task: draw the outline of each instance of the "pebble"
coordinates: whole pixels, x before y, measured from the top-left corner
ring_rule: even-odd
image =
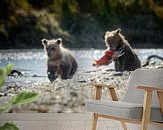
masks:
[[[17,107],[12,108],[9,112],[39,112],[43,113],[48,112],[68,112],[66,113],[73,112],[84,112],[85,110],[85,100],[89,99],[93,99],[94,95],[94,90],[92,86],[88,85],[88,83],[92,82],[108,84],[111,84],[116,87],[116,91],[119,99],[123,98],[127,88],[126,87],[127,82],[131,73],[132,72],[128,72],[118,73],[114,71],[110,70],[104,70],[98,69],[100,70],[83,72],[78,72],[72,79],[66,80],[57,79],[55,82],[51,83],[46,79],[40,79],[37,81],[26,81],[13,83],[9,83],[5,86],[4,86],[3,90],[0,90],[0,101],[3,100],[3,97],[9,97],[13,96],[19,92],[26,91],[30,91],[37,92],[41,95],[38,100],[33,103],[28,104]],[[111,100],[111,99],[108,93],[108,89],[105,89],[101,92],[103,92],[102,98],[107,100]],[[159,64],[152,64],[146,68],[163,68],[163,63]]]

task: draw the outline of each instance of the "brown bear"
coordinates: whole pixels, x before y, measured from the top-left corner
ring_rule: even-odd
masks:
[[[109,50],[110,49],[112,51],[123,51],[124,54],[122,56],[114,58],[115,68],[116,71],[122,71],[120,72],[127,71],[132,71],[136,69],[141,67],[141,63],[138,57],[128,42],[125,38],[121,33],[121,29],[119,29],[112,31],[108,31],[106,32],[104,37],[105,39],[105,43]]]
[[[69,50],[63,47],[62,44],[62,39],[60,38],[56,39],[49,40],[45,39],[42,39],[42,44],[44,45],[44,49],[48,57],[47,64],[47,69],[48,79],[52,82],[60,75],[62,79],[68,79],[72,78],[72,77],[75,73],[77,71],[78,65],[75,58],[74,57]]]

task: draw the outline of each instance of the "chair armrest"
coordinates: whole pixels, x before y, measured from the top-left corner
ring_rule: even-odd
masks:
[[[96,89],[95,96],[95,100],[100,100],[101,99],[102,89],[104,87],[108,88],[112,99],[114,101],[118,101],[118,99],[115,91],[115,87],[111,85],[101,84],[91,83],[88,85],[91,85],[95,87]]]
[[[140,89],[142,89],[146,91],[156,91],[163,92],[163,89],[158,87],[148,86],[139,86],[135,88]]]

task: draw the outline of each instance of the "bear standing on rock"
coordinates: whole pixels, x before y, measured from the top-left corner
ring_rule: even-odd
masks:
[[[44,45],[44,49],[48,57],[47,64],[47,72],[49,80],[52,82],[56,79],[58,75],[60,75],[62,79],[68,79],[72,78],[72,77],[75,73],[77,71],[78,65],[75,58],[74,57],[69,50],[64,48],[62,45],[62,39],[60,38],[56,39],[49,40],[45,39],[42,39],[42,44]]]

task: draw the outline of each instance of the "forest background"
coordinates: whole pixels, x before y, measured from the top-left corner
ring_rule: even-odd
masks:
[[[105,31],[109,30],[110,31],[121,27],[122,32],[126,37],[131,45],[136,48],[163,48],[163,0],[0,0],[0,49],[21,49],[42,48],[40,39],[45,38],[50,39],[59,37],[63,38],[64,46],[71,48],[105,48],[104,41],[104,35]]]

